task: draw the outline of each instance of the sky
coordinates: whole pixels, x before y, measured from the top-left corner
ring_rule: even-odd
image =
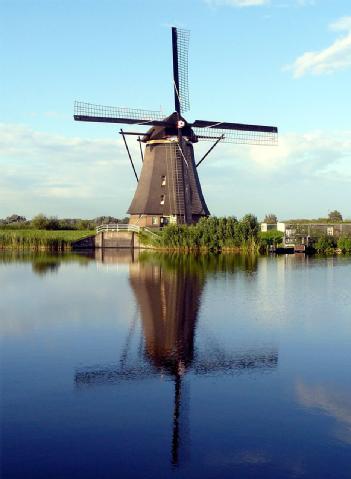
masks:
[[[251,212],[261,220],[266,213],[274,212],[279,219],[324,217],[335,208],[346,218],[351,218],[351,4],[348,0],[0,0],[0,63],[0,219],[15,213],[30,218],[39,213],[61,217],[91,218],[102,215],[125,216],[137,185],[119,133],[120,125],[78,122],[73,121],[73,105],[75,100],[107,105],[163,111],[168,116],[173,110],[171,40],[171,25],[190,30],[189,67],[190,111],[185,115],[188,122],[197,119],[279,126],[279,145],[274,147],[227,144],[218,145],[198,169],[205,199],[212,214],[241,216]],[[141,164],[137,141],[128,139],[138,171]],[[199,159],[211,144],[204,142],[195,145],[195,153]]]

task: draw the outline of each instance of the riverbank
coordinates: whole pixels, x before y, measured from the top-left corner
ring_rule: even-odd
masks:
[[[0,250],[22,250],[24,249],[29,250],[42,251],[46,250],[51,251],[68,251],[72,250],[72,246],[75,241],[82,239],[95,234],[95,230],[46,230],[24,229],[22,230],[0,230]]]
[[[247,231],[239,236],[238,232],[231,228],[224,228],[220,221],[208,228],[209,224],[188,226],[182,225],[176,225],[168,226],[153,236],[142,231],[138,234],[141,249],[149,249],[162,252],[193,253],[233,253],[256,254],[267,254],[271,252],[279,252],[282,237],[282,233],[274,231],[270,232]],[[74,250],[78,241],[95,236],[95,230],[40,230],[30,229],[4,230],[0,229],[0,250],[21,251],[56,251],[61,252]],[[351,240],[347,238],[341,238],[337,242],[330,238],[321,238],[309,252],[310,253],[333,255],[351,253]],[[79,248],[94,248],[90,243]]]

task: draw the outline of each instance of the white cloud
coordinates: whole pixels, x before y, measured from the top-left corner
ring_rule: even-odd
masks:
[[[295,133],[280,134],[278,147],[222,144],[218,146],[199,168],[199,174],[206,200],[211,212],[218,215],[233,214],[240,216],[250,211],[261,217],[270,209],[281,217],[318,217],[332,209],[339,209],[345,217],[351,217],[349,190],[351,182],[351,131],[336,132],[332,131],[317,131],[303,134]],[[314,199],[306,203],[306,197]]]
[[[239,8],[248,7],[275,5],[279,8],[287,8],[293,6],[298,6],[302,7],[309,6],[315,6],[315,0],[291,0],[287,3],[282,3],[278,1],[276,3],[272,0],[203,0],[212,7],[226,6]]]
[[[297,5],[300,6],[304,7],[305,6],[313,6],[317,3],[316,2],[315,0],[296,0]]]
[[[351,132],[333,132],[316,131],[303,134],[292,133],[288,134],[284,134],[280,136],[278,147],[265,147],[251,146],[249,152],[249,157],[259,168],[270,172],[278,169],[283,170],[290,175],[293,170],[297,171],[305,177],[309,176],[316,177],[326,176],[331,177],[336,174],[342,175],[346,179],[351,179],[351,166],[345,168],[344,162],[351,164]]]
[[[292,70],[294,78],[299,78],[307,74],[319,75],[326,74],[330,74],[347,68],[351,66],[351,17],[343,17],[330,25],[331,30],[346,32],[343,36],[337,39],[329,46],[323,50],[306,52],[297,58],[294,63],[285,67],[286,70]]]
[[[290,182],[292,174],[299,172],[298,177],[316,179],[321,177],[332,180],[351,181],[351,131],[334,132],[314,131],[305,133],[290,133],[280,134],[278,146],[247,146],[226,144],[216,148],[221,148],[221,160],[216,162],[212,167],[216,170],[231,167],[248,169],[253,174],[257,175],[286,177]],[[240,161],[233,162],[233,158],[240,158]],[[212,160],[204,160],[209,162]]]
[[[223,6],[242,7],[246,7],[259,6],[266,5],[270,3],[270,0],[205,0],[207,4],[208,4],[212,6]]]
[[[351,16],[344,16],[329,25],[329,28],[334,31],[351,31]]]
[[[25,125],[16,125],[0,124],[0,218],[14,211],[21,211],[28,217],[41,211],[48,214],[91,217],[102,213],[124,215],[130,201],[135,182],[121,139],[116,140],[102,139],[87,139],[57,135],[35,131]],[[131,142],[130,147],[135,159],[140,164],[138,147]]]
[[[93,217],[103,214],[121,216],[125,214],[134,193],[135,181],[122,141],[118,139],[87,139],[39,132],[22,125],[0,125],[0,218],[16,212],[30,217],[40,212],[51,215]],[[351,132],[316,131],[303,134],[292,133],[280,135],[278,147],[266,147],[224,144],[218,146],[199,168],[200,179],[210,211],[214,214],[245,214],[248,210],[262,216],[266,211],[275,209],[277,195],[281,194],[281,187],[286,191],[286,200],[281,195],[279,203],[281,211],[275,211],[282,216],[296,214],[289,210],[289,196],[294,197],[293,208],[301,208],[301,214],[321,214],[331,208],[329,197],[333,196],[333,208],[339,209],[348,217],[351,212],[344,209],[349,203],[349,187],[351,180]],[[311,204],[311,208],[318,208],[318,212],[311,212],[302,195],[296,198],[296,193],[305,184],[310,196],[323,197]],[[140,169],[140,153],[136,140],[129,141],[133,157]],[[200,142],[194,148],[198,160],[210,145],[206,142]],[[330,196],[320,193],[326,187]]]

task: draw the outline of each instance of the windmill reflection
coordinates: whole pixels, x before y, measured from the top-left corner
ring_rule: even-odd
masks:
[[[145,354],[155,368],[164,374],[168,374],[174,378],[174,397],[171,463],[176,466],[179,460],[180,430],[180,415],[182,396],[182,377],[187,369],[192,364],[194,353],[194,339],[200,301],[205,282],[204,275],[194,273],[189,270],[189,266],[178,257],[178,261],[169,261],[170,257],[161,257],[159,261],[145,262],[141,261],[130,266],[130,283],[140,309],[145,343]]]
[[[145,343],[145,353],[155,367],[162,372],[173,375],[181,375],[192,362],[194,351],[194,336],[200,301],[205,281],[204,277],[190,272],[184,265],[155,262],[140,262],[130,265],[130,283],[140,310]]]
[[[174,383],[173,423],[171,461],[174,466],[179,463],[180,432],[180,417],[184,407],[184,400],[182,396],[183,376],[188,371],[200,375],[224,373],[235,374],[249,370],[271,370],[277,366],[278,354],[274,348],[235,352],[227,352],[217,348],[194,352],[195,333],[201,299],[206,281],[206,276],[209,271],[243,271],[252,273],[253,265],[237,258],[234,263],[232,258],[203,256],[198,257],[183,255],[169,255],[153,253],[139,256],[138,260],[129,264],[129,281],[139,309],[143,336],[143,353],[138,363],[128,364],[128,357],[131,340],[137,324],[138,312],[132,320],[119,365],[77,371],[75,378],[77,384],[94,384],[127,380],[140,380],[157,374],[170,377]]]

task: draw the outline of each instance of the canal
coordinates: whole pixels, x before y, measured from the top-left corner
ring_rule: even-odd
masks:
[[[101,250],[90,254],[0,253],[1,398],[1,465],[3,478],[175,478],[351,478],[351,257],[307,257],[300,255],[269,257],[230,255],[181,255],[131,251]]]

